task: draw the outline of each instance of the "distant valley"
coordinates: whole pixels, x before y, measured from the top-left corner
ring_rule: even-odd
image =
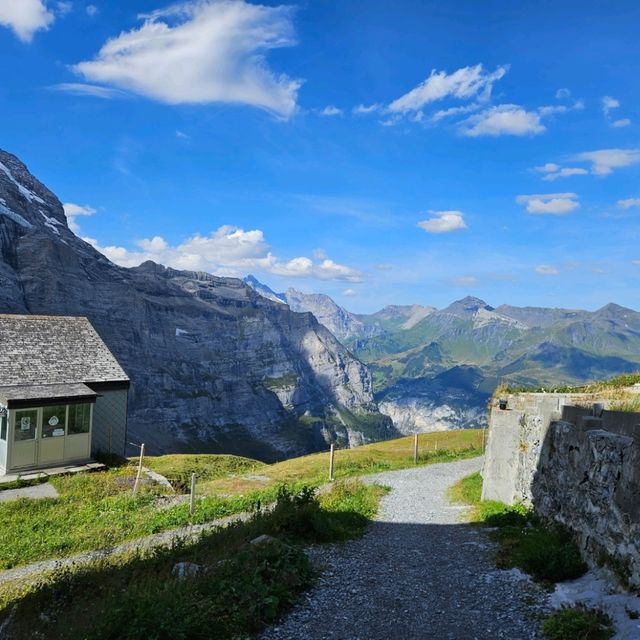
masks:
[[[586,382],[640,369],[640,313],[614,304],[609,304],[594,312],[579,310],[502,305],[495,308],[480,299],[467,297],[439,310],[428,305],[389,306],[373,314],[354,314],[338,305],[326,295],[301,293],[291,289],[279,295],[251,277],[245,280],[263,294],[287,303],[295,310],[311,312],[372,371],[376,399],[382,412],[393,418],[395,427],[403,433],[482,426],[486,423],[486,404],[493,390],[500,384],[551,389],[555,387]]]

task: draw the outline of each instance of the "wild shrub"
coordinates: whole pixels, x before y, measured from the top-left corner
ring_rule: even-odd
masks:
[[[579,605],[574,607],[564,607],[551,614],[544,620],[542,628],[545,640],[609,640],[615,634],[610,617],[602,611],[591,609]]]

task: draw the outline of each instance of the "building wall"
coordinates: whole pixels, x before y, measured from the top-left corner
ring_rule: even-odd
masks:
[[[94,407],[93,418],[92,449],[92,455],[99,451],[105,453],[112,453],[125,456],[128,400],[128,390],[116,390],[114,391],[100,391]]]
[[[583,397],[561,394],[519,394],[509,397],[506,411],[493,406],[491,413],[484,470],[483,498],[499,500],[511,504],[520,502],[530,506],[541,516],[561,523],[574,532],[586,560],[608,562],[634,586],[640,587],[640,414],[605,410],[597,415],[584,405],[598,401],[598,397]]]

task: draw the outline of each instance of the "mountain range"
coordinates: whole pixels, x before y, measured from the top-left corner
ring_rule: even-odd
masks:
[[[373,373],[375,394],[381,410],[392,418],[397,429],[404,433],[448,428],[484,426],[486,419],[486,404],[493,390],[500,384],[547,388],[582,383],[640,369],[640,313],[615,304],[609,304],[595,311],[502,305],[495,308],[478,298],[466,297],[442,309],[422,305],[390,306],[372,314],[354,314],[340,307],[327,296],[301,294],[290,289],[282,296],[285,302],[294,301],[297,309],[312,312],[361,360],[367,364]]]
[[[265,298],[241,280],[167,268],[149,261],[132,269],[116,265],[71,231],[59,199],[32,175],[18,158],[0,149],[0,312],[87,316],[131,378],[129,421],[129,439],[146,443],[149,453],[178,452],[225,452],[272,460],[325,448],[330,441],[347,446],[398,435],[389,418],[381,414],[374,399],[371,372],[309,312],[296,313],[283,303]]]

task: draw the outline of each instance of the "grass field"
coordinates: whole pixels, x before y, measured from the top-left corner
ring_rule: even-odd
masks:
[[[164,505],[166,488],[149,483],[144,483],[136,499],[131,497],[136,463],[99,472],[52,478],[52,482],[61,496],[56,499],[32,500],[24,499],[0,504],[0,570],[40,560],[66,556],[76,552],[110,547],[123,541],[190,524],[205,522],[274,502],[283,483],[296,490],[304,486],[317,487],[328,482],[328,453],[320,453],[271,465],[233,456],[166,456],[145,458],[146,464],[171,478],[179,492],[184,492],[186,480],[194,470],[199,478],[197,489],[199,497],[194,515],[190,516],[187,504]],[[408,437],[336,452],[335,477],[339,479],[413,466],[413,437]],[[419,465],[479,455],[482,451],[483,431],[470,430],[421,435]]]
[[[323,452],[268,465],[240,458],[235,462],[229,460],[233,456],[220,456],[212,455],[147,457],[144,463],[156,471],[170,476],[178,463],[183,473],[194,471],[198,474],[198,493],[211,496],[235,496],[262,490],[281,484],[304,484],[318,486],[328,481],[328,453]],[[413,465],[413,436],[366,445],[351,449],[337,450],[335,454],[335,479],[405,468]],[[484,430],[453,430],[442,432],[420,434],[419,439],[419,464],[426,464],[476,456],[482,454]],[[241,468],[234,471],[232,467],[237,464]]]
[[[73,567],[43,576],[38,583],[25,585],[3,585],[0,589],[0,630],[15,640],[31,640],[35,638],[55,638],[61,640],[134,640],[148,638],[156,640],[233,639],[247,638],[266,624],[276,621],[314,581],[316,573],[303,551],[304,544],[345,540],[362,534],[367,523],[376,513],[380,496],[386,492],[385,487],[365,485],[357,480],[336,482],[330,491],[319,496],[308,490],[293,492],[281,488],[273,509],[255,513],[250,520],[208,533],[195,542],[116,556],[84,566]],[[182,578],[175,570],[177,563],[189,563],[190,575]],[[254,540],[264,534],[272,537],[258,544]]]

